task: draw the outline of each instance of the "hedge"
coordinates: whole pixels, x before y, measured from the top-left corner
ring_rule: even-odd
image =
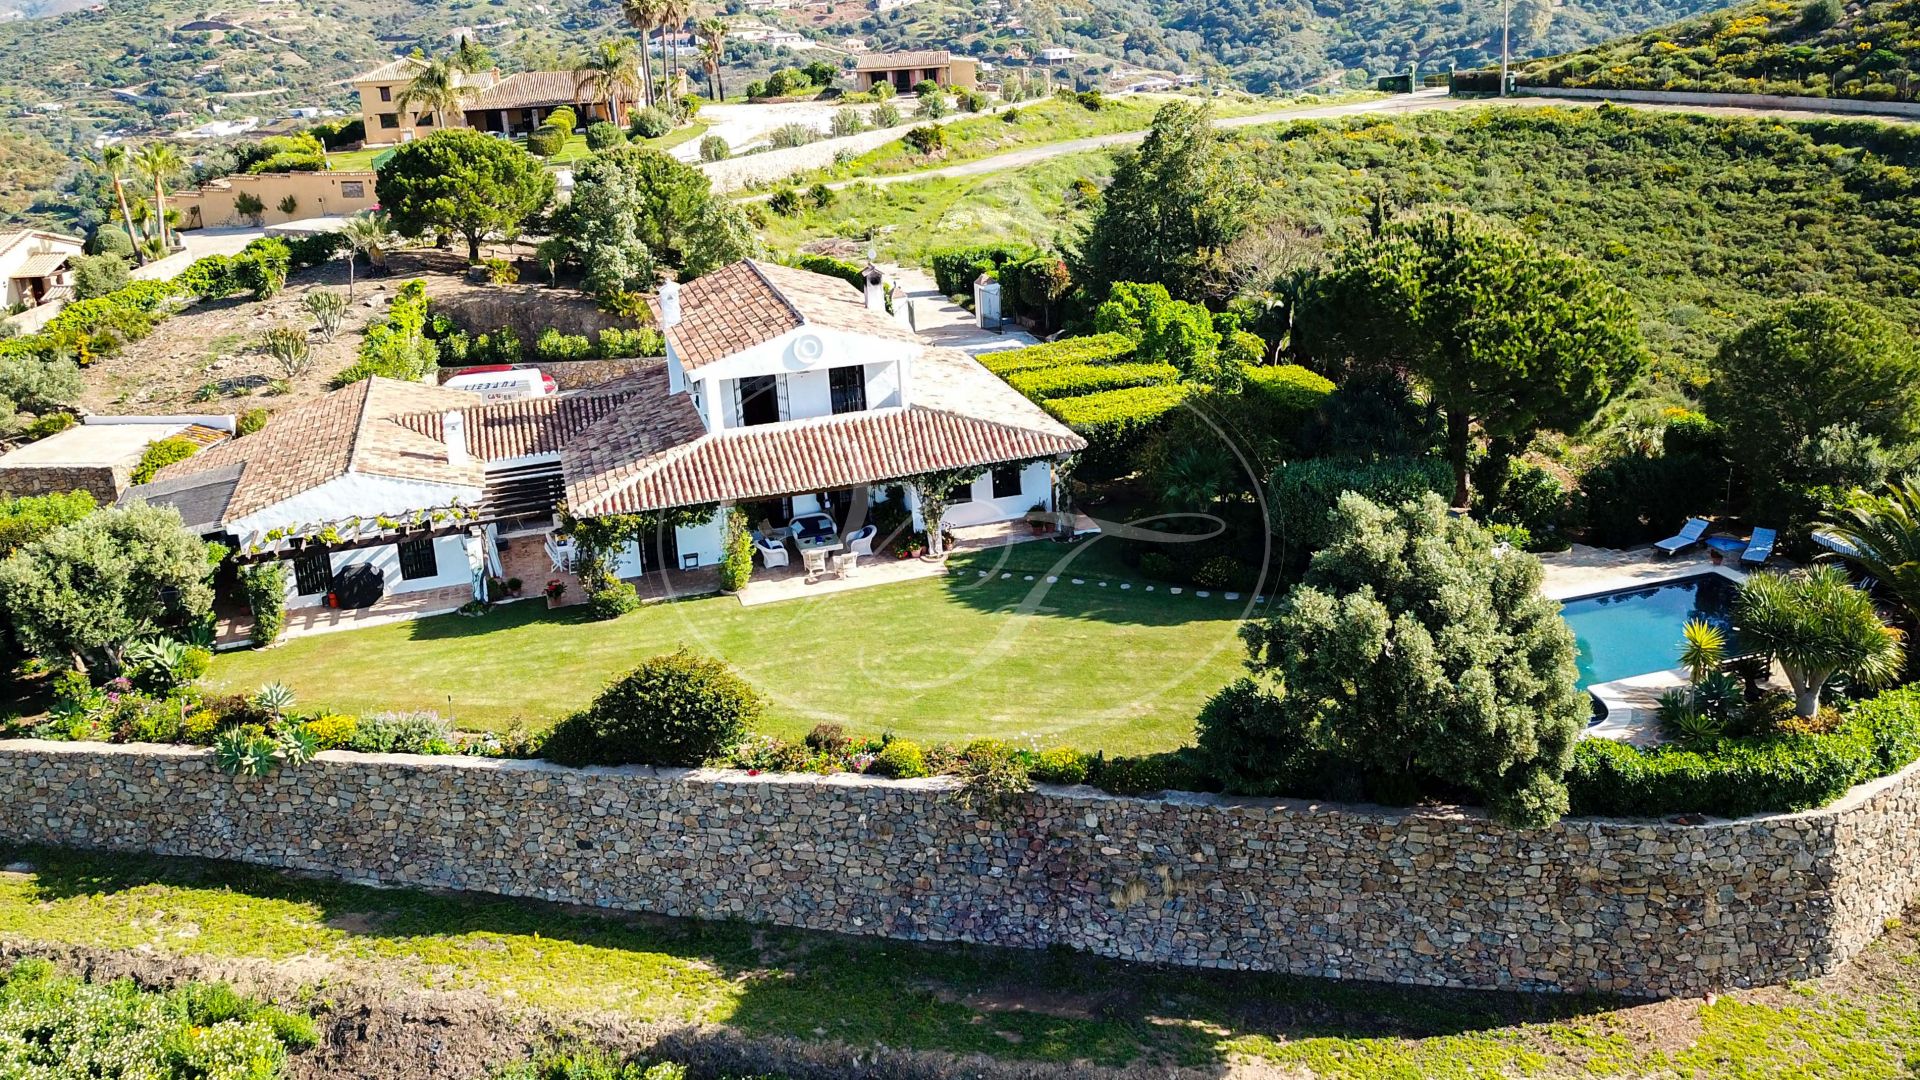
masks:
[[[864,268],[848,260],[818,254],[799,252],[790,257],[789,264],[797,268],[842,279],[864,293],[866,283],[864,275]]]
[[[1567,779],[1572,814],[1587,816],[1663,816],[1688,812],[1734,817],[1766,812],[1798,811],[1825,805],[1860,783],[1899,771],[1920,757],[1920,687],[1905,687],[1856,705],[1839,728],[1829,734],[1782,737],[1726,739],[1699,751],[1666,746],[1643,750],[1608,739],[1585,739],[1577,746]]]
[[[1030,259],[1039,253],[1033,248],[1026,246],[991,244],[945,249],[929,253],[928,260],[939,290],[944,295],[971,295],[974,282],[984,268],[997,271],[1004,264]]]
[[[1249,396],[1260,398],[1276,410],[1294,414],[1302,419],[1320,407],[1336,388],[1330,380],[1299,365],[1251,366],[1245,369],[1245,391]]]
[[[1036,401],[1055,400],[1132,387],[1154,386],[1178,382],[1178,370],[1167,364],[1125,363],[1121,364],[1081,364],[1028,369],[1011,373],[1006,380],[1015,390]]]
[[[1121,475],[1130,471],[1137,451],[1186,398],[1190,388],[1179,383],[1126,388],[1045,401],[1043,408],[1090,443],[1082,467],[1091,474]]]
[[[1396,505],[1430,492],[1450,495],[1454,479],[1443,458],[1386,458],[1374,461],[1334,458],[1306,459],[1285,463],[1275,470],[1270,485],[1270,501],[1276,535],[1299,560],[1326,545],[1330,538],[1331,514],[1341,494],[1351,490],[1384,505]]]
[[[989,370],[1004,377],[1015,371],[1072,365],[1123,363],[1132,360],[1137,346],[1133,339],[1122,333],[1108,333],[1067,339],[1023,348],[983,354],[979,359]]]

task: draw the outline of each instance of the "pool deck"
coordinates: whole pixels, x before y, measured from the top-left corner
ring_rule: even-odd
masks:
[[[1544,570],[1542,592],[1551,599],[1561,600],[1652,585],[1707,573],[1717,573],[1739,583],[1748,576],[1734,565],[1714,565],[1706,548],[1666,557],[1650,546],[1621,550],[1574,545],[1569,551],[1539,555]],[[1677,667],[1589,686],[1587,690],[1607,708],[1607,718],[1585,730],[1588,737],[1609,738],[1644,747],[1661,742],[1657,712],[1659,698],[1666,691],[1688,685],[1687,670]]]

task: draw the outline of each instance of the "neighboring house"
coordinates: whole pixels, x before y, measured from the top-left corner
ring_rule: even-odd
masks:
[[[1073,59],[1078,55],[1073,49],[1057,46],[1044,48],[1038,52],[1037,57],[1040,62],[1046,64],[1064,63]]]
[[[891,82],[897,92],[906,93],[921,82],[932,81],[943,87],[970,90],[977,86],[978,62],[971,58],[955,56],[945,50],[909,52],[867,53],[856,58],[855,73],[860,91],[870,90],[876,83]]]
[[[110,505],[129,487],[134,470],[149,444],[170,437],[184,437],[206,448],[226,439],[235,428],[231,416],[98,417],[0,455],[0,497],[26,497],[80,490],[90,492],[102,505]]]
[[[72,279],[69,259],[84,252],[84,243],[80,238],[41,230],[0,231],[0,317],[24,333],[36,330],[52,317],[72,295]]]
[[[377,205],[373,170],[348,170],[332,172],[302,172],[237,174],[211,181],[195,190],[176,192],[169,196],[170,208],[179,208],[183,230],[209,226],[269,225],[317,217],[349,216]],[[257,218],[241,213],[236,203],[244,194],[258,198],[263,208]]]
[[[601,119],[612,120],[610,102],[579,83],[572,71],[539,71],[518,73],[502,77],[497,70],[463,74],[462,79],[469,92],[459,113],[442,118],[428,112],[401,109],[399,101],[426,62],[407,56],[355,77],[352,83],[359,96],[367,146],[404,142],[430,134],[441,125],[508,134],[528,133],[540,125],[552,110],[563,105],[573,108],[582,126]]]
[[[439,591],[451,610],[525,544],[540,552],[556,529],[558,504],[579,518],[740,505],[752,522],[783,525],[795,514],[825,509],[844,527],[858,527],[875,497],[919,474],[949,469],[983,469],[972,487],[951,497],[948,526],[1010,521],[1054,504],[1053,462],[1082,450],[1086,443],[960,351],[932,347],[883,310],[877,272],[867,297],[841,279],[745,260],[687,285],[665,285],[655,308],[667,342],[667,357],[603,387],[539,399],[489,404],[466,392],[382,379],[366,380],[279,414],[262,431],[169,467],[126,498],[178,506],[204,536],[222,535],[245,558],[291,561],[290,606],[323,604],[349,575],[375,580],[383,596]],[[716,511],[700,522],[633,539],[614,556],[613,569],[622,578],[714,565],[722,556],[724,519]]]

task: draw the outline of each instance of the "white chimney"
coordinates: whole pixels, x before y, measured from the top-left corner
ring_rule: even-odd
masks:
[[[661,317],[661,326],[663,330],[677,326],[682,320],[680,301],[680,285],[674,281],[667,281],[659,288],[658,295]]]
[[[883,282],[883,273],[870,262],[863,272],[865,304],[868,310],[884,314],[887,310],[886,301],[886,292]]]
[[[918,331],[913,325],[911,310],[911,301],[896,277],[888,282],[887,289],[894,298],[893,314],[898,322],[909,330]]]
[[[445,413],[443,420],[443,440],[447,448],[447,457],[450,464],[456,466],[466,465],[471,459],[468,447],[467,436],[463,414],[455,410],[450,410]]]

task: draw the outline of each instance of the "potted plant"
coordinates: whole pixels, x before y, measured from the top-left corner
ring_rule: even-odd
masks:
[[[506,579],[505,586],[507,595],[511,597],[518,597],[522,595],[524,587],[524,581],[516,577],[510,577]]]
[[[565,582],[560,579],[556,578],[548,581],[543,591],[547,602],[547,606],[551,609],[561,606],[566,590]]]
[[[1054,523],[1048,514],[1045,502],[1037,502],[1029,508],[1027,516],[1031,531],[1035,535],[1042,535],[1053,530]]]

